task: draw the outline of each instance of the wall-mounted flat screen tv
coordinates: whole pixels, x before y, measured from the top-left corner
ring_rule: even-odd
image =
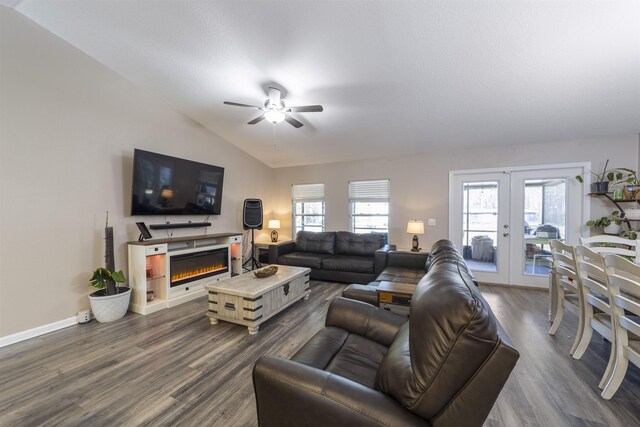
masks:
[[[132,195],[131,215],[220,215],[221,209],[224,168],[216,166],[178,158],[151,152],[135,149],[134,156]]]

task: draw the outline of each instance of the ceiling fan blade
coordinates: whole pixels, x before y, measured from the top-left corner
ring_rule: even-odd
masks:
[[[268,94],[271,106],[272,105],[274,105],[278,107],[280,106],[281,98],[281,93],[279,89],[273,87],[269,87],[268,90]]]
[[[310,105],[308,106],[294,106],[288,107],[288,110],[292,112],[322,112],[324,108],[320,105]]]
[[[242,107],[247,107],[260,109],[260,107],[246,104],[238,103],[234,102],[224,101],[223,103],[227,105],[237,106]]]
[[[263,120],[265,118],[264,114],[260,116],[247,123],[247,124],[252,125],[256,124]]]
[[[285,119],[287,122],[296,128],[299,128],[303,126],[303,124],[295,119],[289,116],[286,116]]]

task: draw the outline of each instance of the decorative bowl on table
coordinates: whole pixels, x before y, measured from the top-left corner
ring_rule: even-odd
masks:
[[[258,278],[265,278],[274,275],[278,270],[278,266],[274,265],[272,265],[256,270],[253,271],[254,275]]]

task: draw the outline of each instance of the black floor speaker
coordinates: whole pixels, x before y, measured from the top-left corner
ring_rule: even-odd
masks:
[[[262,201],[259,199],[245,199],[243,205],[243,227],[245,230],[252,229],[257,229],[261,230],[263,227],[263,214]]]

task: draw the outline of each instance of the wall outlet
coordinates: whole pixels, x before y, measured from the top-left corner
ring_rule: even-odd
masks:
[[[91,318],[91,311],[89,310],[82,310],[84,311],[79,311],[77,315],[77,322],[81,324],[90,322]]]
[[[434,218],[429,218],[428,221],[428,226],[435,226],[436,224],[436,219]]]

